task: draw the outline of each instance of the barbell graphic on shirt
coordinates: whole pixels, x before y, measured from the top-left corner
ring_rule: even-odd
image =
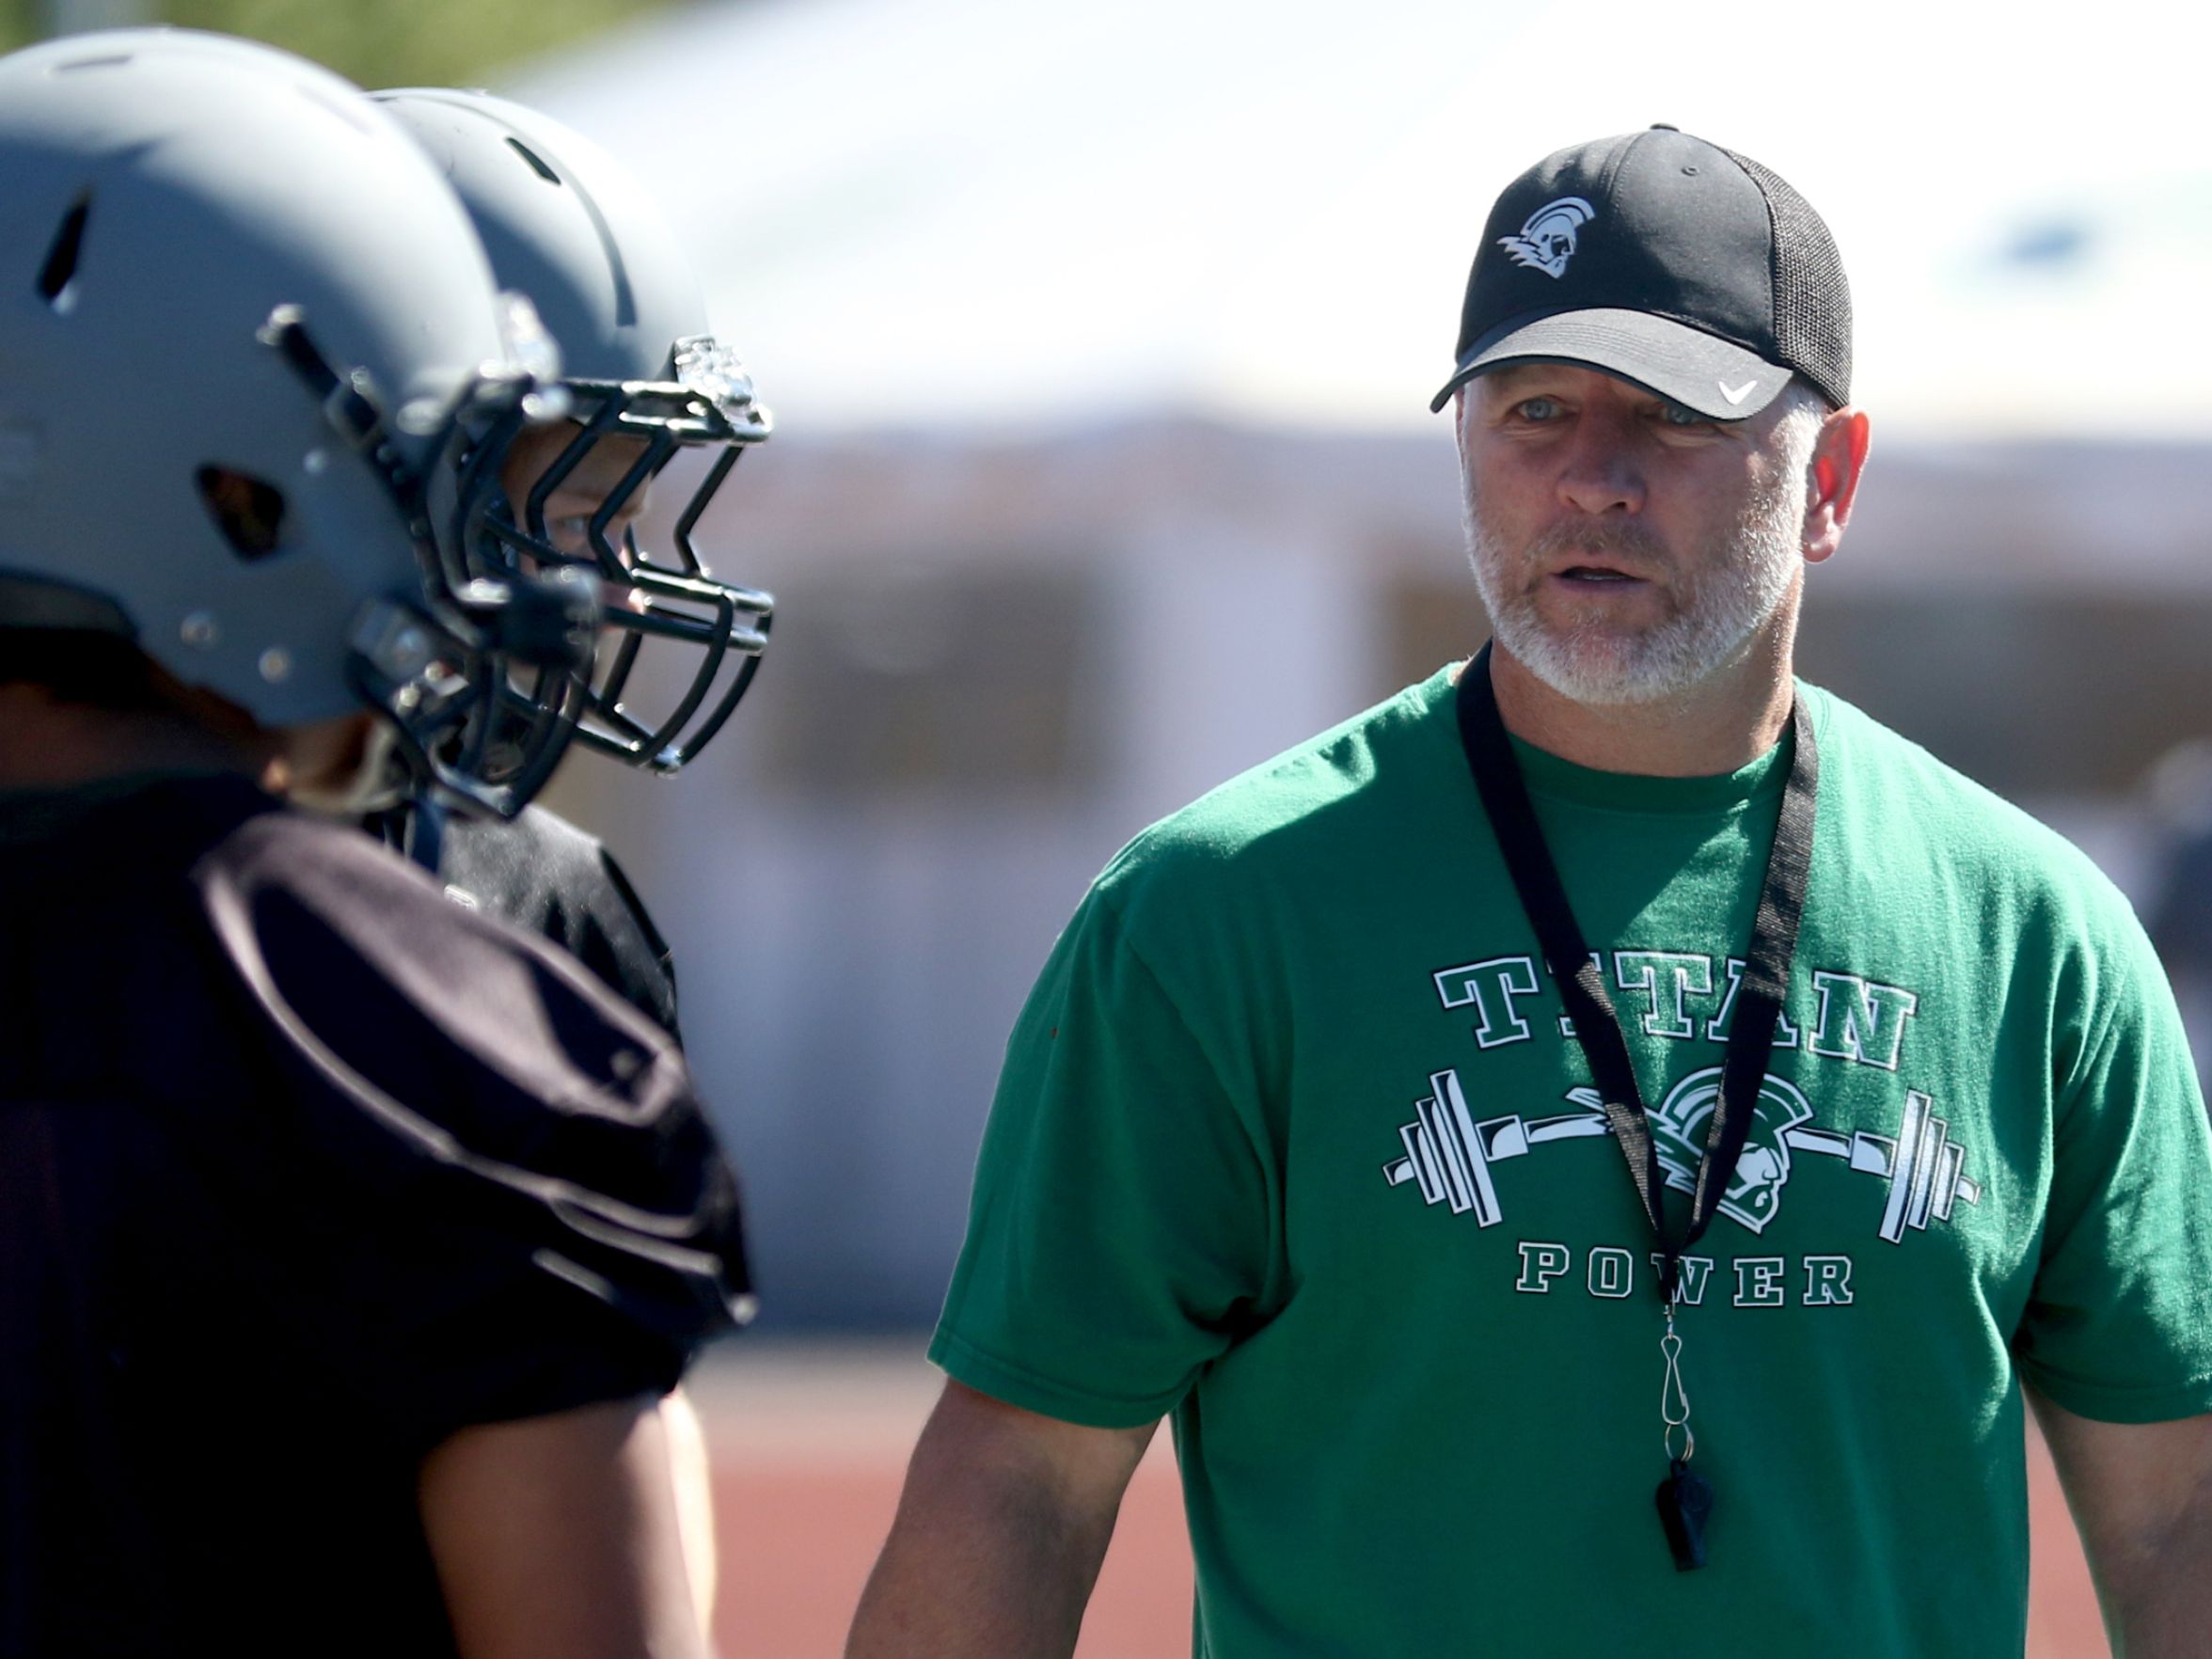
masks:
[[[1531,1119],[1513,1114],[1475,1120],[1455,1070],[1431,1073],[1432,1095],[1414,1103],[1415,1119],[1399,1130],[1407,1152],[1382,1165],[1383,1177],[1393,1187],[1415,1182],[1427,1205],[1447,1204],[1454,1214],[1471,1213],[1484,1228],[1503,1219],[1491,1165],[1527,1155],[1537,1146],[1562,1140],[1611,1136],[1612,1130],[1595,1090],[1577,1087],[1567,1096],[1584,1110]],[[1899,1244],[1907,1230],[1924,1230],[1932,1220],[1949,1224],[1958,1202],[1979,1204],[1983,1187],[1963,1173],[1966,1152],[1923,1093],[1909,1090],[1899,1131],[1894,1138],[1856,1130],[1847,1134],[1790,1123],[1775,1138],[1786,1149],[1840,1159],[1855,1171],[1878,1177],[1888,1184],[1878,1237]],[[1774,1148],[1748,1144],[1738,1172],[1738,1186],[1749,1177],[1769,1182],[1768,1216],[1788,1175],[1786,1153],[1778,1161]],[[1684,1081],[1668,1098],[1671,1104],[1693,1083],[1716,1089],[1718,1067]],[[1802,1103],[1794,1088],[1769,1081],[1768,1087]],[[1764,1221],[1746,1220],[1755,1232]],[[1723,1206],[1745,1220],[1745,1211]],[[1802,1105],[1794,1115],[1810,1115]]]

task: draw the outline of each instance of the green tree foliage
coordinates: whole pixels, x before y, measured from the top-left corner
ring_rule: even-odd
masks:
[[[143,0],[132,8],[146,20],[256,38],[320,61],[367,87],[482,84],[503,69],[622,23],[666,8],[672,0]],[[13,48],[43,37],[55,11],[55,0],[0,0],[0,48]]]

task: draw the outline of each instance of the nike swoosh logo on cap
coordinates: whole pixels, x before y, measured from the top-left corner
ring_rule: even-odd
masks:
[[[1755,379],[1745,381],[1740,387],[1731,388],[1724,383],[1716,383],[1719,392],[1730,406],[1740,405],[1752,391],[1757,384]]]

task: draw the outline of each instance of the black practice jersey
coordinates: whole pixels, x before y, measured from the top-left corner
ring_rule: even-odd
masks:
[[[548,811],[531,805],[512,822],[454,815],[446,824],[438,874],[450,897],[483,909],[559,943],[624,999],[672,1035],[678,1035],[676,986],[669,949],[620,865],[597,839]]]
[[[286,811],[237,779],[177,778],[50,797],[0,797],[0,1655],[441,1654],[451,1643],[415,1507],[420,1457],[455,1430],[670,1387],[698,1341],[728,1327],[746,1288],[735,1189],[671,1040],[553,947],[447,899],[437,884],[354,830]]]

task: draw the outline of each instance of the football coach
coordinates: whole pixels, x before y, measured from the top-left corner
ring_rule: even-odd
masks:
[[[1869,417],[1851,403],[1851,308],[1839,252],[1813,209],[1761,164],[1663,126],[1560,150],[1514,180],[1493,205],[1471,272],[1454,371],[1436,402],[1456,422],[1473,571],[1493,628],[1483,651],[1221,787],[1142,834],[1113,860],[1059,940],[1013,1034],[981,1157],[968,1237],[931,1354],[949,1375],[850,1639],[851,1657],[1068,1654],[1126,1483],[1161,1416],[1172,1416],[1196,1561],[1195,1651],[1209,1659],[1694,1653],[1719,1659],[2019,1659],[2025,1640],[2029,1551],[2023,1414],[2032,1404],[2059,1463],[2119,1651],[2202,1659],[2212,1629],[2212,1146],[2172,997],[2126,903],[2077,849],[1840,699],[1794,679],[1792,657],[1807,572],[1838,550],[1869,454]]]

